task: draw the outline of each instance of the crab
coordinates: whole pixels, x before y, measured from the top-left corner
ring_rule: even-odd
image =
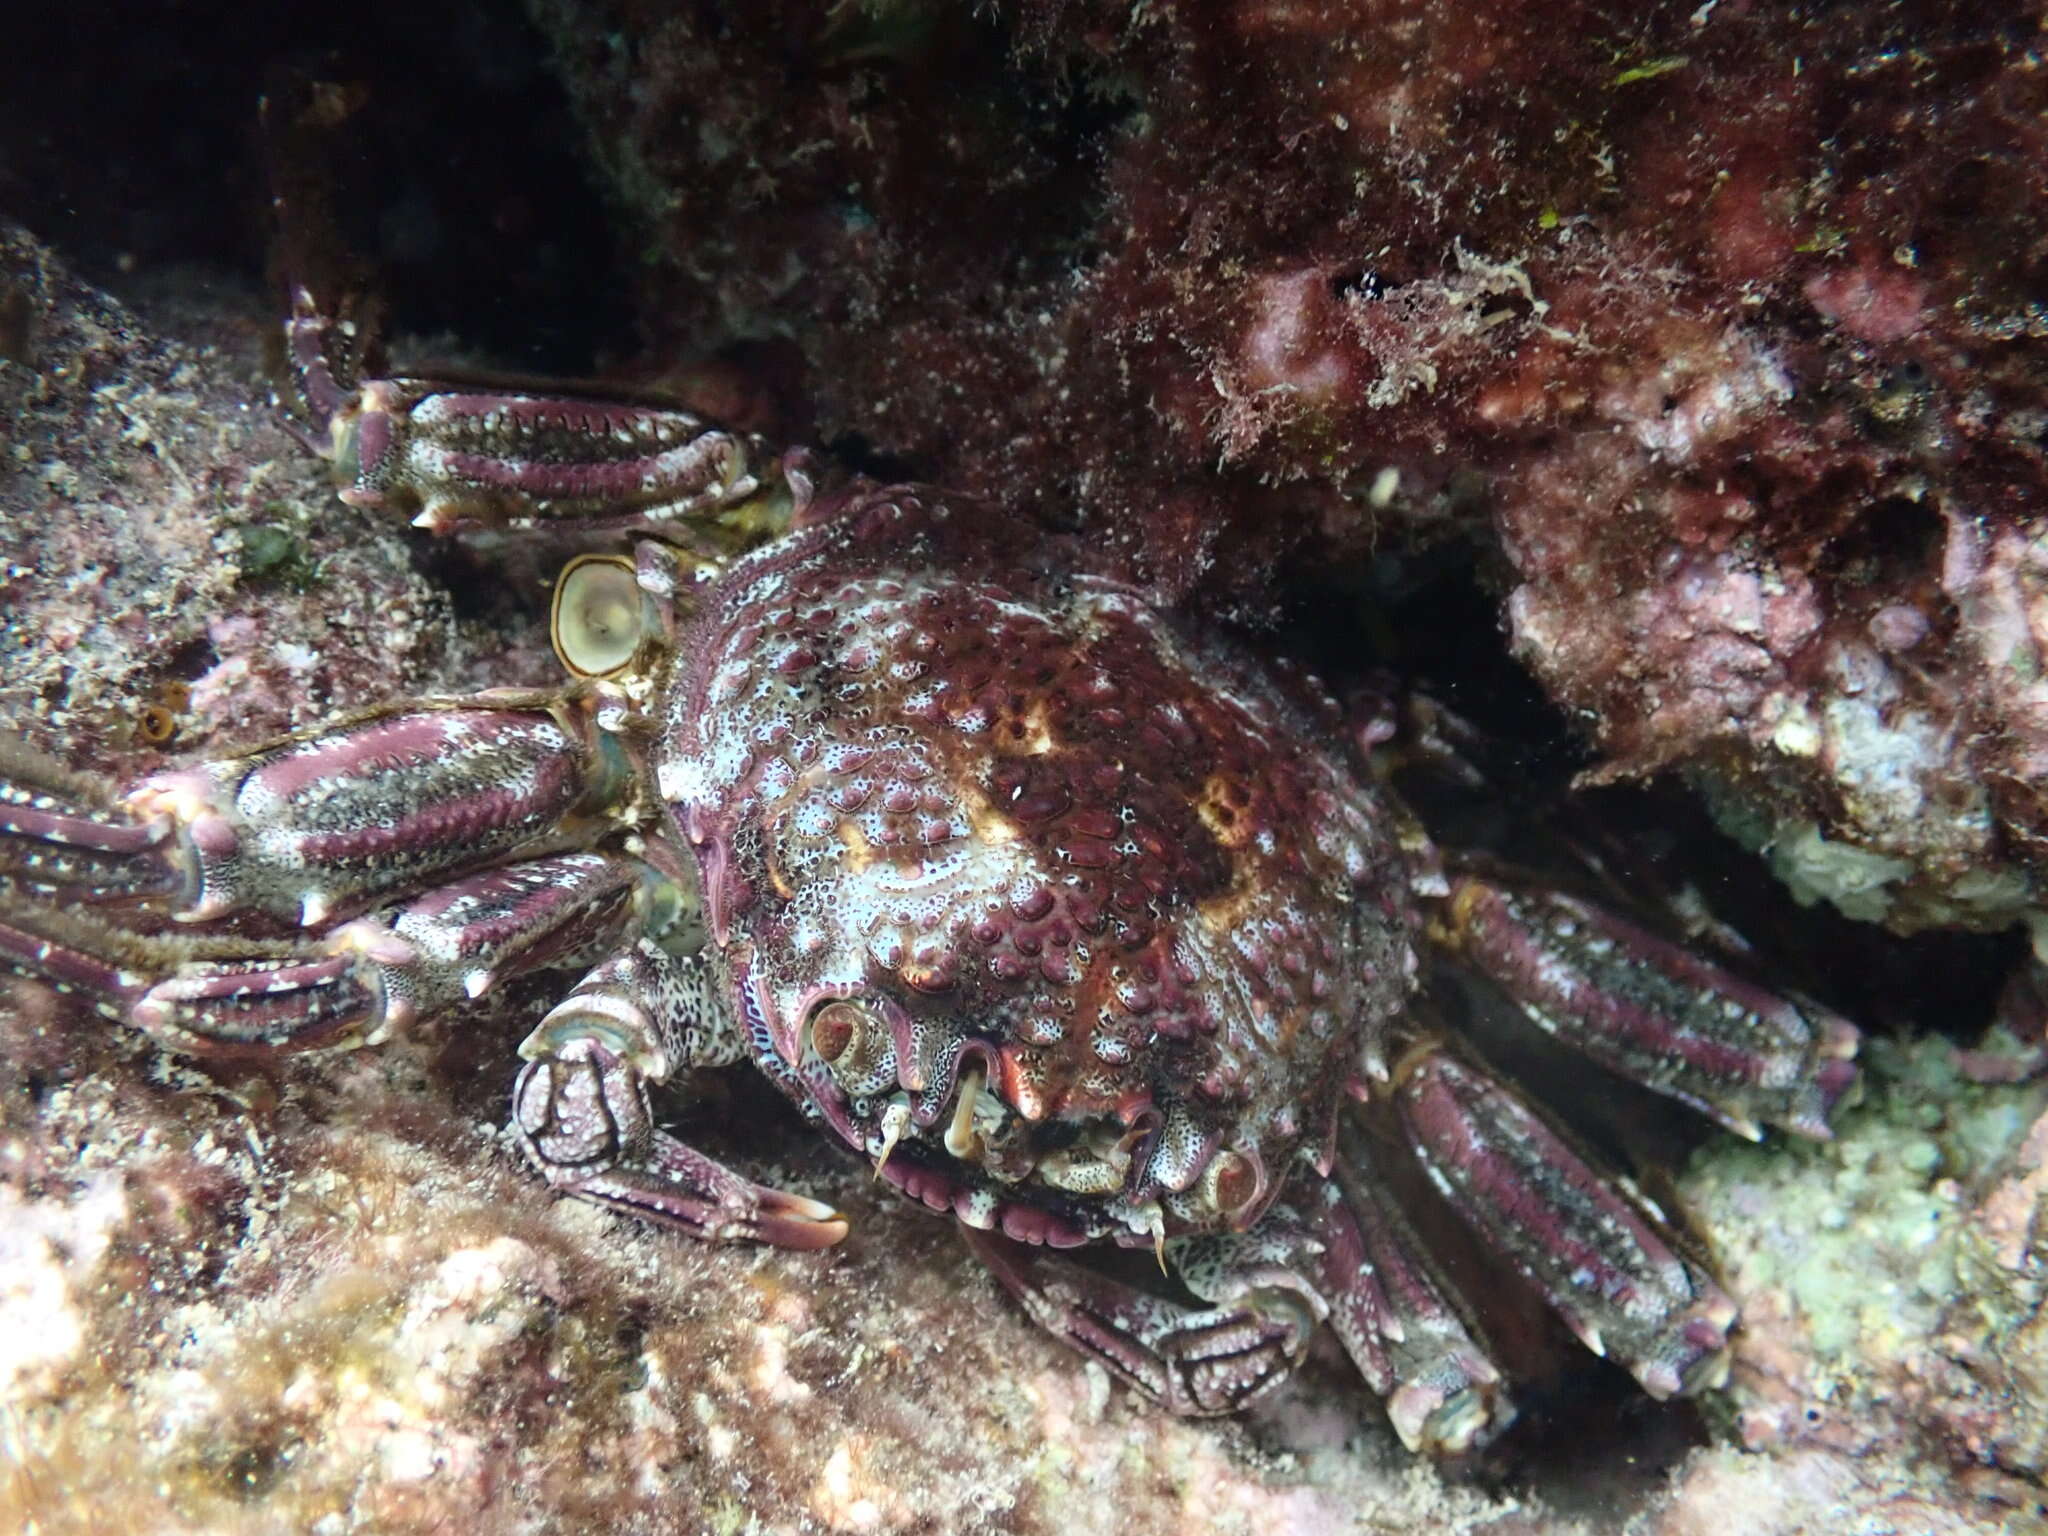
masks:
[[[276,742],[113,785],[0,742],[0,957],[191,1057],[244,1060],[371,1044],[531,971],[581,973],[520,1046],[510,1129],[554,1189],[705,1239],[823,1249],[849,1230],[832,1206],[752,1182],[669,1133],[651,1091],[745,1062],[902,1194],[949,1218],[1032,1319],[1178,1413],[1230,1413],[1277,1387],[1328,1322],[1409,1448],[1449,1456],[1486,1444],[1515,1416],[1505,1371],[1412,1212],[1430,1189],[1499,1268],[1519,1276],[1581,1341],[1662,1398],[1718,1385],[1738,1308],[1660,1209],[1583,1149],[1419,1005],[1426,951],[1455,955],[1564,1045],[1751,1138],[1770,1126],[1817,1138],[1854,1080],[1855,1027],[1574,895],[1444,857],[1367,763],[1364,743],[1317,684],[1107,575],[997,502],[918,484],[814,487],[808,461],[668,403],[358,373],[356,328],[300,289],[286,333],[300,398],[346,502],[407,517],[428,535],[610,533],[623,547],[571,559],[556,582],[550,625],[568,680],[557,686],[395,702]],[[1087,1247],[1150,1254],[1162,1280],[1069,1253]]]

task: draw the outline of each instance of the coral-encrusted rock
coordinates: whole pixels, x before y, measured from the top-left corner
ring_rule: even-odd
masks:
[[[27,726],[42,745],[88,746],[101,768],[137,761],[154,746],[196,744],[224,730],[245,741],[404,690],[423,692],[469,685],[477,673],[454,655],[456,628],[446,594],[416,572],[400,533],[334,501],[321,468],[268,408],[260,339],[275,321],[257,304],[190,317],[208,343],[180,345],[147,333],[133,314],[74,278],[26,234],[0,224],[0,412],[7,454],[0,464],[0,716]]]
[[[1613,775],[1682,766],[1706,792],[1727,830],[1768,854],[1795,891],[1905,931],[1935,924],[1999,927],[2038,903],[2044,823],[2037,761],[2048,746],[2036,674],[2041,625],[2033,516],[2024,508],[2041,475],[2006,439],[2023,429],[1960,374],[1942,385],[1908,353],[1874,382],[1868,347],[1839,333],[1813,345],[1677,305],[1629,341],[1655,366],[1629,365],[1619,336],[1586,397],[1561,411],[1550,391],[1573,370],[1567,347],[1531,346],[1492,408],[1500,424],[1553,440],[1498,480],[1498,528],[1519,582],[1507,605],[1517,651],[1560,700],[1591,712]],[[1557,309],[1551,319],[1582,338],[1601,335],[1597,321]]]
[[[1987,1534],[2023,1517],[2031,1483],[1952,1483],[1957,1451],[2032,1476],[2040,1446],[2009,1310],[1954,1302],[1954,1272],[1936,1267],[1919,1315],[1946,1316],[1935,1361],[1952,1369],[1855,1448],[1704,1449],[1680,1464],[1670,1493],[1643,1484],[1618,1446],[1558,1474],[1536,1460],[1517,1474],[1595,1514],[1555,1514],[1541,1491],[1492,1496],[1407,1459],[1345,1372],[1312,1368],[1246,1427],[1173,1421],[1034,1331],[931,1217],[884,1193],[764,1099],[703,1099],[692,1127],[748,1129],[731,1150],[752,1173],[828,1198],[855,1217],[853,1238],[826,1256],[698,1246],[550,1196],[499,1137],[511,1051],[549,997],[546,978],[383,1050],[297,1061],[271,1075],[208,1077],[32,983],[0,984],[0,1528],[47,1531],[635,1531],[1340,1532],[1364,1529],[1590,1533],[1639,1508],[1676,1536],[1740,1493],[1773,1518],[1827,1530],[1829,1501],[1936,1530]],[[170,310],[180,342],[69,277],[42,248],[9,234],[10,311],[37,346],[0,362],[0,398],[21,473],[0,484],[10,549],[9,664],[49,706],[35,726],[103,768],[156,760],[128,734],[167,661],[211,633],[215,707],[187,706],[180,749],[220,748],[241,737],[238,702],[261,731],[390,690],[549,676],[536,609],[509,607],[498,626],[379,627],[377,604],[442,615],[448,594],[412,566],[407,538],[339,505],[261,405],[249,314],[195,302]],[[1805,1240],[1812,1204],[1899,1179],[1947,1208],[1913,1120],[1873,1112],[1828,1150],[1706,1166],[1692,1184],[1739,1274],[1789,1230]],[[1755,1332],[1789,1380],[1825,1367],[1859,1382],[1895,1380],[1897,1350],[1924,1361],[1928,1332],[1775,1330],[1763,1272]],[[2024,1128],[2028,1089],[1941,1084],[1958,1126],[1953,1177],[1975,1179]],[[1987,1252],[2021,1278],[2034,1271],[2039,1174],[2021,1161],[1981,1205]],[[1841,1278],[1914,1272],[1924,1243],[1908,1214],[1834,1242]],[[299,540],[304,571],[285,579],[238,534],[253,513]],[[1737,1385],[1744,1415],[1775,1412],[1776,1388],[1753,1373]]]
[[[0,980],[0,1529],[75,1532],[622,1531],[1343,1532],[1362,1522],[1456,1531],[1526,1531],[1514,1501],[1445,1485],[1405,1454],[1342,1370],[1312,1370],[1249,1429],[1179,1422],[1137,1400],[1033,1328],[938,1220],[873,1183],[763,1094],[736,1102],[723,1119],[759,1126],[732,1154],[758,1176],[824,1196],[854,1216],[854,1236],[827,1256],[703,1246],[552,1196],[500,1136],[517,1044],[563,983],[551,977],[382,1050],[296,1061],[271,1075],[210,1077],[32,982]],[[0,710],[87,765],[128,772],[163,758],[135,739],[166,677],[201,671],[177,717],[179,751],[206,751],[398,690],[552,678],[540,603],[508,609],[506,629],[451,623],[448,594],[414,568],[408,537],[343,506],[266,406],[248,309],[186,301],[166,311],[194,340],[170,340],[11,230],[0,245],[14,343],[0,366],[0,404],[16,467],[0,485],[0,532],[8,553],[7,691]],[[289,532],[297,571],[250,567],[250,524]],[[697,1120],[723,1151],[714,1090]]]
[[[1904,1513],[1925,1495],[1896,1481],[1896,1458],[1916,1448],[1954,1457],[1959,1485],[1986,1511],[2007,1508],[2016,1522],[2048,1516],[2042,1473],[2048,1466],[2048,1333],[2040,1321],[2048,1268],[2048,1081],[1971,1085],[1957,1069],[1967,1059],[1978,1077],[2003,1077],[1988,1065],[2025,1059],[2002,1034],[1991,1051],[1963,1058],[1941,1041],[1873,1046],[1869,1101],[1841,1118],[1837,1139],[1770,1159],[1731,1145],[1702,1154],[1681,1186],[1690,1206],[1718,1237],[1730,1280],[1746,1301],[1734,1365],[1735,1431],[1745,1449],[1774,1453],[1782,1478],[1764,1478],[1720,1452],[1701,1456],[1660,1530],[1709,1529],[1684,1513],[1695,1494],[1702,1513],[1723,1496],[1747,1500],[1737,1487],[1791,1489],[1791,1510],[1830,1485],[1852,1507],[1918,1528]],[[1777,1513],[1794,1530],[1807,1517]]]
[[[2048,166],[2035,5],[1905,3],[1801,10],[1731,3],[1634,8],[1426,0],[1130,6],[1118,0],[1023,0],[996,22],[941,6],[850,7],[795,0],[721,17],[600,0],[542,0],[593,154],[647,234],[646,305],[669,355],[741,340],[802,367],[819,434],[887,451],[930,479],[1001,492],[1055,520],[1079,520],[1162,588],[1243,601],[1290,548],[1358,557],[1390,532],[1471,528],[1504,553],[1515,647],[1557,700],[1582,713],[1617,775],[1682,768],[1707,787],[1730,830],[1769,853],[1797,889],[1897,927],[2005,925],[2033,906],[2048,872],[2040,502],[2048,483]]]

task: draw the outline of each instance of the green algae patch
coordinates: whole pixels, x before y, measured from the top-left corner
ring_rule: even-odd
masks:
[[[1959,1306],[1973,1312],[1969,1332],[1996,1340],[2023,1326],[2034,1302],[2012,1287],[1985,1283],[1986,1238],[1981,1197],[2011,1169],[2030,1127],[2048,1106],[2048,1083],[1980,1085],[1962,1077],[1951,1044],[1935,1037],[1902,1044],[1872,1039],[1864,1049],[1864,1101],[1837,1116],[1836,1139],[1826,1143],[1714,1144],[1697,1156],[1682,1185],[1691,1209],[1709,1231],[1722,1235],[1721,1259],[1732,1287],[1753,1314],[1786,1320],[1796,1329],[1805,1358],[1805,1389],[1818,1399],[1846,1405],[1886,1398],[1900,1372],[1915,1378],[1927,1374],[1918,1359],[1958,1325]]]

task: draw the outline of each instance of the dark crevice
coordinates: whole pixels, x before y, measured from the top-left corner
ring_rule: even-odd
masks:
[[[224,0],[162,0],[118,7],[33,7],[12,18],[0,78],[0,213],[22,222],[117,292],[131,275],[196,265],[252,290],[262,284],[269,241],[269,196],[257,129],[259,97],[290,71],[332,72],[364,88],[368,103],[347,125],[335,201],[360,257],[394,305],[398,332],[456,336],[511,368],[579,373],[630,344],[632,318],[608,219],[584,169],[579,135],[538,33],[514,13],[446,0],[333,8],[251,7]]]

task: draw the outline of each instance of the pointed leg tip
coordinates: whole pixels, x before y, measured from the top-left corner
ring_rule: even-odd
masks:
[[[1667,1401],[1681,1393],[1683,1386],[1683,1380],[1679,1372],[1668,1362],[1659,1361],[1645,1366],[1635,1373],[1639,1383],[1647,1394],[1658,1401]]]
[[[1728,1335],[1739,1319],[1739,1307],[1720,1287],[1709,1285],[1648,1357],[1630,1364],[1630,1369],[1646,1392],[1661,1401],[1713,1390],[1724,1384],[1729,1376],[1731,1353]]]
[[[1707,1324],[1719,1337],[1720,1341],[1724,1342],[1727,1334],[1739,1320],[1740,1310],[1734,1299],[1716,1287],[1703,1305],[1702,1314]]]
[[[1695,1380],[1688,1390],[1699,1391],[1718,1391],[1726,1387],[1730,1379],[1732,1364],[1732,1350],[1723,1348],[1703,1363],[1705,1368],[1695,1374]]]
[[[785,1190],[764,1191],[763,1206],[769,1213],[809,1221],[830,1221],[843,1219],[833,1205]]]
[[[801,1251],[817,1251],[837,1245],[850,1234],[850,1221],[834,1212],[827,1218],[804,1220],[781,1217],[764,1217],[759,1226],[760,1239],[775,1246]]]
[[[1815,1075],[1816,1088],[1823,1099],[1826,1111],[1831,1112],[1837,1103],[1850,1096],[1860,1083],[1861,1079],[1853,1054],[1829,1057]]]
[[[1861,1097],[1861,1077],[1853,1061],[1846,1059],[1823,1059],[1794,1101],[1770,1118],[1776,1128],[1810,1141],[1825,1142],[1835,1139],[1831,1121],[1839,1109],[1856,1104]]]
[[[831,1247],[844,1240],[850,1231],[850,1221],[832,1205],[783,1190],[764,1189],[759,1192],[760,1206],[758,1220],[760,1240],[782,1247],[803,1250],[813,1250]]]
[[[168,1001],[156,996],[154,989],[132,1005],[127,1012],[127,1021],[139,1031],[154,1038],[162,1038],[170,1025],[175,1011]]]
[[[1490,1442],[1513,1422],[1517,1414],[1510,1399],[1492,1381],[1476,1383],[1447,1393],[1441,1385],[1425,1382],[1404,1383],[1387,1401],[1387,1417],[1408,1451],[1437,1458],[1453,1458],[1467,1454]]]
[[[1570,1331],[1591,1354],[1603,1359],[1608,1358],[1608,1350],[1604,1337],[1598,1328],[1588,1320],[1560,1309],[1563,1319]]]
[[[233,903],[222,894],[211,892],[204,894],[191,906],[172,913],[173,920],[178,923],[195,925],[209,923],[230,915],[234,910]]]
[[[1726,1384],[1730,1374],[1732,1353],[1724,1339],[1718,1346],[1702,1350],[1689,1356],[1666,1357],[1640,1364],[1632,1372],[1646,1393],[1659,1401],[1692,1396],[1718,1389]]]

